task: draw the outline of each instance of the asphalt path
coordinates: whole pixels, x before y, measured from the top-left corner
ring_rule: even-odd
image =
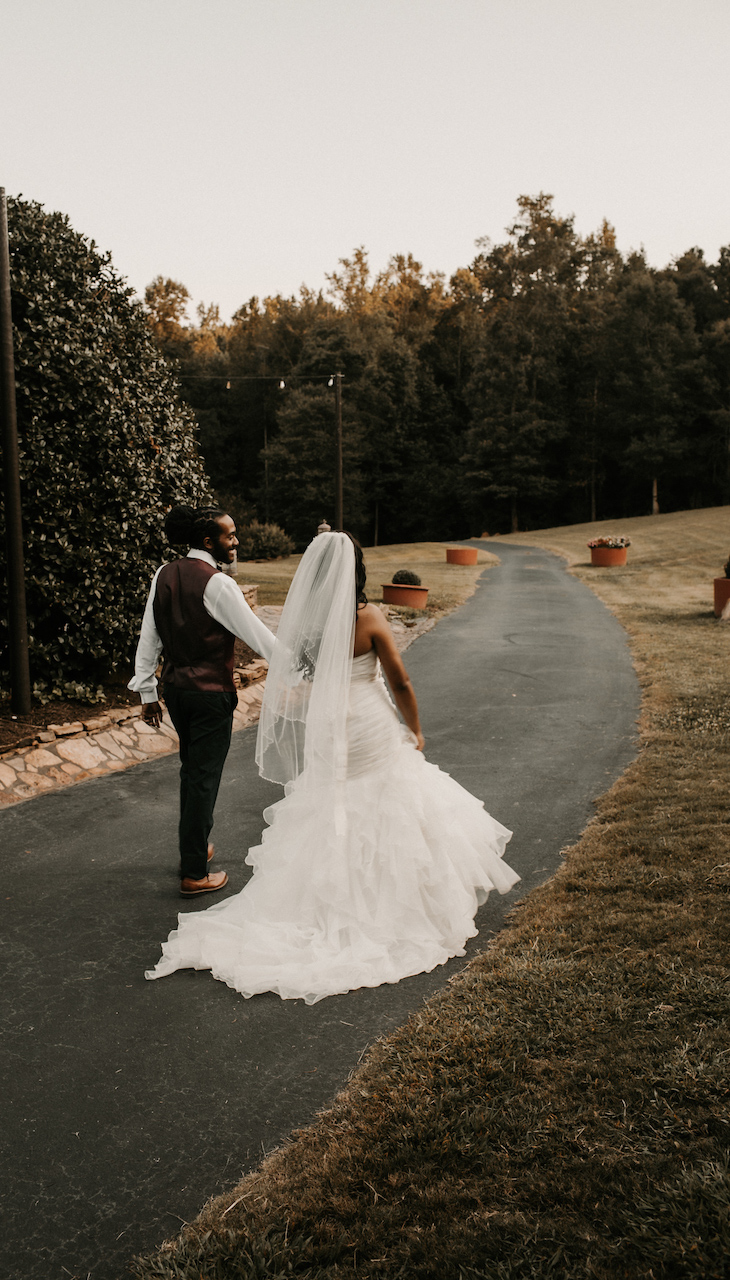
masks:
[[[193,1217],[208,1197],[228,1188],[279,1142],[328,1103],[372,1040],[399,1025],[466,962],[460,958],[427,975],[326,1000],[311,1008],[267,994],[246,1001],[206,973],[184,971],[152,984],[143,979],[180,910],[200,910],[207,903],[178,899],[176,869],[176,758],[167,757],[29,801],[0,813],[3,880],[2,1078],[4,1174],[0,1275],[8,1280],[119,1280],[131,1255],[151,1249]],[[618,777],[634,755],[639,692],[622,629],[601,602],[548,552],[499,544],[500,566],[486,571],[472,599],[414,644],[405,657],[420,700],[428,757],[479,797],[515,833],[506,855],[523,880],[505,899],[493,894],[478,916],[480,936],[469,943],[468,957],[484,947],[517,899],[551,874],[592,813],[592,801]],[[216,865],[229,871],[233,893],[246,881],[245,850],[260,839],[262,809],[282,792],[255,775],[253,730],[235,734],[215,816]]]

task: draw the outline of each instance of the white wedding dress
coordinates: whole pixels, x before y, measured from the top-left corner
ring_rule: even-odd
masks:
[[[347,722],[347,773],[336,791],[311,782],[307,767],[286,789],[285,797],[264,812],[268,826],[260,845],[250,849],[246,860],[254,876],[239,894],[201,911],[178,915],[179,926],[162,946],[163,956],[146,978],[160,978],[180,968],[206,969],[246,997],[269,991],[312,1004],[325,997],[365,986],[376,986],[429,970],[463,953],[465,940],[475,935],[474,915],[492,889],[506,894],[520,878],[501,858],[511,833],[485,811],[483,804],[430,762],[415,748],[413,735],[401,725],[383,679],[374,649],[352,661]]]

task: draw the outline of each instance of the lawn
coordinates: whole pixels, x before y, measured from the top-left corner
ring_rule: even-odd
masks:
[[[461,974],[395,1033],[376,1044],[330,1107],[226,1195],[211,1201],[181,1236],[133,1268],[141,1278],[306,1277],[311,1280],[356,1276],[366,1280],[519,1280],[546,1276],[570,1279],[727,1277],[730,1230],[729,936],[730,928],[730,628],[711,615],[712,583],[730,552],[730,508],[512,535],[507,541],[551,547],[610,605],[628,631],[644,693],[640,757],[598,802],[596,815],[555,876],[520,902],[502,933]],[[589,535],[612,532],[633,539],[626,569],[591,569],[585,544]],[[498,556],[500,538],[488,543]]]
[[[428,614],[442,616],[463,602],[475,590],[478,579],[485,567],[496,562],[496,557],[489,552],[479,550],[477,567],[450,565],[446,563],[445,547],[455,544],[426,542],[409,544],[394,544],[381,547],[363,549],[368,577],[366,593],[372,603],[382,603],[382,583],[390,582],[397,569],[407,569],[417,574],[429,589]],[[259,586],[258,603],[262,605],[281,605],[302,556],[295,555],[272,561],[241,562],[236,577],[240,583],[255,583]]]

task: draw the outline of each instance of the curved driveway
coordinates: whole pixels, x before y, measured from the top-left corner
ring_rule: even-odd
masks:
[[[175,866],[176,759],[169,757],[34,800],[0,813],[3,878],[2,1085],[5,1168],[0,1273],[16,1280],[116,1280],[132,1254],[149,1250],[194,1215],[207,1197],[224,1189],[332,1097],[372,1038],[392,1030],[465,963],[461,960],[398,984],[327,999],[312,1008],[265,994],[247,1002],[206,974],[187,971],[153,984],[142,979],[179,910]],[[623,632],[606,608],[548,552],[499,544],[500,566],[487,571],[469,602],[413,645],[406,659],[419,696],[429,757],[470,789],[515,833],[506,855],[523,880],[505,899],[493,895],[479,914],[480,936],[469,944],[469,955],[481,949],[516,899],[553,872],[563,847],[575,839],[592,813],[592,803],[633,759],[639,695]],[[281,790],[254,775],[252,730],[235,734],[218,804],[215,839],[234,892],[245,882],[244,850],[259,839],[262,810]]]

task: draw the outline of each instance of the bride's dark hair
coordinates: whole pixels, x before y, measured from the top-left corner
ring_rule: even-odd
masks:
[[[367,577],[362,547],[354,536],[345,530],[345,534],[349,538],[353,545],[355,553],[355,585],[356,607],[360,604],[368,604],[364,589]]]

